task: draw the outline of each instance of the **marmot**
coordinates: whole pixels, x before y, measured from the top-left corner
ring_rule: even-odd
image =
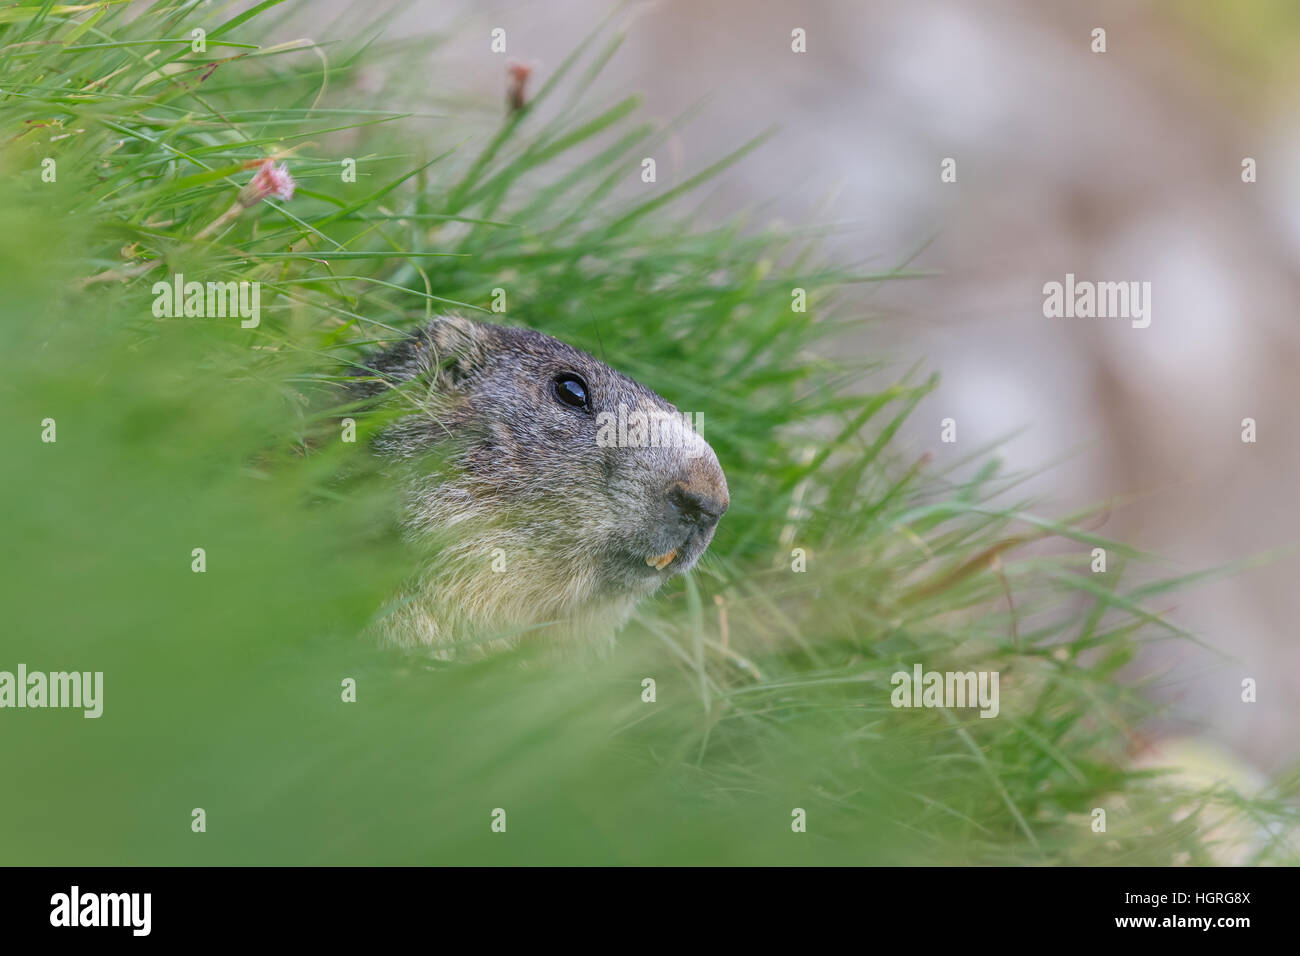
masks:
[[[401,469],[404,486],[402,530],[419,552],[420,567],[380,626],[387,641],[404,646],[489,643],[498,637],[559,640],[612,635],[627,618],[636,602],[697,562],[729,504],[728,485],[715,453],[681,413],[656,393],[583,352],[537,331],[473,322],[455,315],[437,319],[366,363],[379,377],[359,387],[371,396],[401,385],[399,400],[412,408],[376,436],[374,449]]]

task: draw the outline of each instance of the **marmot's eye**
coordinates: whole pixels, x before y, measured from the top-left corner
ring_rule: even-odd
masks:
[[[556,377],[554,381],[554,393],[556,398],[564,404],[581,409],[587,408],[589,402],[587,385],[580,377],[571,373],[566,373]]]

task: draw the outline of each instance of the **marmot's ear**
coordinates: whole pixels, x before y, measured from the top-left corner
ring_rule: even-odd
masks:
[[[432,378],[446,385],[454,386],[471,377],[476,370],[482,367],[488,354],[487,330],[484,326],[458,316],[445,316],[435,320],[428,328],[428,340],[434,354],[428,358]]]

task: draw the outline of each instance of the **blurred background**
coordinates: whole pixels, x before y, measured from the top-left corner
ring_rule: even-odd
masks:
[[[1300,329],[1296,321],[1300,140],[1295,127],[1300,7],[1286,0],[1240,2],[1009,0],[816,0],[668,0],[626,7],[627,40],[599,81],[610,102],[629,91],[643,93],[650,113],[666,120],[702,106],[657,155],[660,183],[679,181],[771,126],[776,137],[718,180],[701,214],[707,219],[752,209],[755,223],[835,224],[824,248],[836,259],[872,272],[909,264],[935,276],[863,286],[851,307],[872,321],[845,347],[939,370],[943,384],[912,419],[908,442],[943,465],[997,439],[1008,470],[1035,474],[1024,486],[1047,514],[1114,500],[1102,532],[1168,557],[1174,572],[1214,566],[1279,549],[1271,561],[1170,597],[1169,615],[1228,657],[1173,640],[1154,647],[1133,667],[1174,710],[1158,733],[1221,748],[1247,767],[1270,773],[1296,758],[1300,711],[1300,653],[1291,624],[1300,614],[1297,507]],[[430,80],[501,103],[506,59],[533,62],[536,84],[614,7],[600,0],[497,3],[426,1],[402,6],[396,23],[446,35]],[[1069,272],[1082,280],[1151,282],[1153,320],[1145,330],[1116,319],[1044,319],[1042,285]],[[939,422],[949,416],[959,422],[957,445],[939,443]],[[489,52],[490,30],[507,30],[507,56]],[[1258,681],[1259,703],[1240,702],[1243,677]],[[1258,421],[1258,443],[1241,442],[1241,420]],[[790,52],[793,28],[806,30],[807,53]],[[955,159],[957,182],[940,182],[940,163]],[[1242,183],[1241,163],[1254,158],[1259,181]],[[1091,51],[1096,27],[1106,29],[1106,53]],[[313,4],[322,16],[344,4]]]
[[[1298,238],[1288,129],[1300,18],[1282,4],[1092,3],[1086,16],[1046,2],[708,3],[513,2],[193,3],[77,13],[66,23],[31,5],[0,16],[6,169],[0,180],[0,356],[10,357],[0,433],[8,498],[0,570],[4,665],[103,671],[111,720],[25,708],[0,720],[0,863],[938,863],[1176,865],[1295,862],[1300,662],[1290,632],[1300,526],[1292,502],[1295,337],[1287,320]],[[467,667],[376,649],[362,630],[408,575],[413,555],[392,530],[394,488],[364,444],[316,441],[339,410],[318,403],[382,321],[409,328],[442,300],[479,308],[496,285],[511,287],[511,320],[558,332],[692,408],[718,411],[706,428],[732,478],[733,509],[705,563],[639,612],[613,652],[572,667],[530,647]],[[254,343],[238,324],[156,319],[148,273],[87,286],[86,277],[157,264],[177,273],[253,278],[275,293]],[[890,672],[918,659],[940,669],[998,668],[1005,721],[890,706]],[[1151,283],[1153,320],[1044,318],[1042,286],[1065,277]],[[300,187],[291,208],[251,210],[218,241],[199,243],[267,152],[286,158]],[[531,62],[530,97],[579,49],[575,69],[530,111],[506,118],[508,64]],[[1107,575],[1086,572],[1089,538],[1052,519],[1094,508],[1085,528],[1116,542]],[[1051,537],[990,560],[1039,515]],[[784,561],[794,541],[808,545],[814,573],[795,575]],[[193,22],[211,26],[212,52],[186,51]],[[791,281],[811,287],[809,313],[788,312]],[[508,806],[513,837],[497,840],[487,815]],[[57,417],[60,441],[36,444],[33,423]],[[792,839],[792,807],[809,811],[811,840]],[[690,184],[664,216],[635,217]],[[164,66],[140,45],[166,43],[178,57]],[[655,186],[636,176],[645,154],[659,162]],[[792,261],[807,236],[821,237],[811,261]],[[655,131],[624,99],[643,93]],[[1167,619],[1200,636],[1206,646],[1168,634]],[[1258,421],[1258,442],[1241,443],[1242,418]],[[339,157],[358,158],[358,181],[342,177]],[[1258,681],[1258,703],[1240,702],[1245,677]],[[1123,566],[1124,540],[1149,553]],[[1164,765],[1183,779],[1128,771]],[[58,178],[34,175],[57,156]]]

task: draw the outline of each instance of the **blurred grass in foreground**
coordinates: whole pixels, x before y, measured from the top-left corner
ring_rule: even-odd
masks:
[[[0,16],[0,240],[5,472],[2,669],[104,671],[104,717],[86,721],[79,711],[7,710],[0,714],[0,863],[1135,863],[1292,860],[1296,781],[1251,800],[1125,769],[1145,704],[1114,678],[1143,639],[1188,638],[1146,607],[1183,582],[1126,583],[1120,569],[1149,559],[1086,531],[1087,516],[1059,523],[1029,516],[992,460],[960,483],[898,456],[889,438],[933,381],[910,375],[893,384],[870,361],[811,352],[849,322],[855,284],[889,277],[845,274],[820,262],[807,238],[735,224],[707,231],[692,224],[691,195],[748,149],[680,183],[638,189],[639,163],[666,134],[638,118],[635,100],[600,103],[596,77],[618,37],[601,29],[549,76],[530,108],[467,140],[472,107],[433,116],[384,111],[376,103],[412,103],[427,42],[370,43],[377,29],[332,29],[344,43],[266,45],[272,3],[241,16],[186,3],[142,9],[13,6]],[[510,322],[529,324],[590,350],[703,418],[731,485],[733,505],[699,571],[645,606],[611,653],[557,661],[521,651],[481,663],[449,665],[376,649],[357,635],[406,573],[410,559],[389,525],[394,503],[382,480],[338,481],[372,467],[362,441],[307,450],[307,437],[338,422],[320,398],[368,348],[448,307],[485,318],[494,287],[507,289]],[[1002,715],[891,709],[889,675],[917,663],[931,670],[1000,670]],[[201,281],[261,281],[262,321],[154,318],[150,286],[178,271]],[[196,241],[268,154],[287,162],[301,189],[290,203],[262,203],[216,234]],[[1023,544],[1050,537],[1060,554],[1017,558]],[[1089,552],[1107,547],[1112,570],[1089,575]],[[1108,833],[1091,833],[1091,810],[1109,808]],[[809,312],[790,311],[794,286],[809,290]],[[507,836],[488,829],[495,807],[508,811]],[[340,702],[342,678],[358,680],[358,702]],[[791,549],[808,551],[808,572],[791,573]],[[790,832],[794,807],[808,811],[808,833]],[[207,833],[190,832],[192,808],[206,809]],[[343,157],[357,159],[357,182],[339,180]],[[207,52],[191,52],[190,30],[207,29]],[[39,441],[44,418],[57,420],[57,444]],[[657,680],[658,702],[641,702],[642,678]],[[190,571],[194,547],[207,549],[207,573]],[[42,159],[57,161],[57,181],[41,181]]]

